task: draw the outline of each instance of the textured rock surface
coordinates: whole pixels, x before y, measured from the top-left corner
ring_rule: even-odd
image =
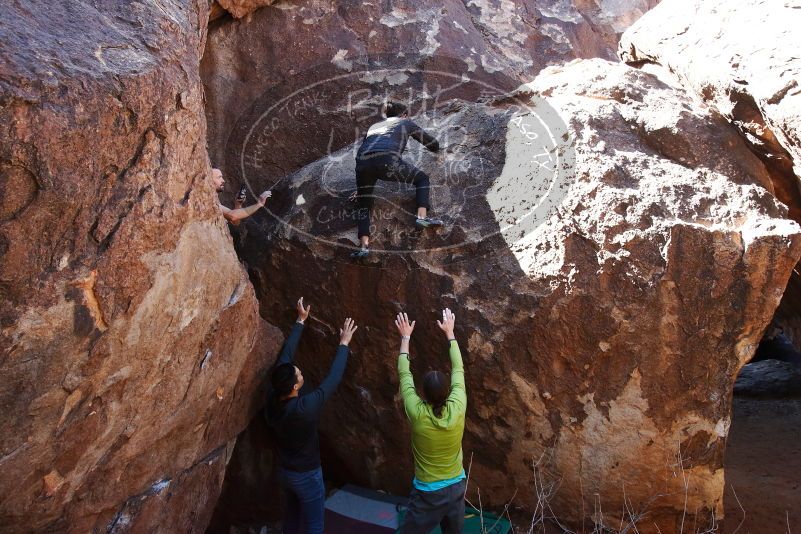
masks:
[[[237,527],[259,525],[255,530],[260,531],[260,526],[269,521],[281,521],[283,517],[283,504],[273,450],[272,436],[263,417],[255,417],[246,430],[238,436],[235,447],[226,469],[224,484],[207,530],[209,534],[229,534],[232,526]],[[326,469],[326,478],[330,482],[331,469]]]
[[[626,31],[621,39],[619,54],[627,62],[653,62],[665,67],[678,77],[680,81],[732,121],[769,164],[783,184],[779,192],[795,214],[801,207],[801,197],[798,192],[801,178],[801,60],[797,53],[798,45],[797,29],[801,23],[801,11],[797,3],[784,0],[746,0],[735,2],[720,0],[666,0]]]
[[[775,323],[781,326],[783,331],[794,347],[797,352],[801,352],[801,275],[801,271],[797,265],[792,274],[775,317]]]
[[[388,90],[402,97],[416,78],[427,78],[438,71],[487,80],[511,90],[522,81],[528,81],[546,65],[582,57],[602,57],[614,60],[619,34],[649,8],[656,4],[656,0],[587,1],[473,0],[374,2],[311,0],[291,0],[263,8],[240,20],[226,19],[212,25],[202,65],[209,123],[209,151],[213,163],[222,167],[232,178],[238,174],[236,155],[226,151],[238,121],[260,101],[275,103],[267,92],[273,85],[302,84],[369,69],[381,76],[380,68],[403,66],[427,71],[390,77]],[[287,135],[269,141],[271,151],[263,171],[282,176],[320,157],[332,142],[336,150],[349,143],[355,125],[352,109],[333,109],[326,106],[327,97],[323,95],[318,109],[303,118],[303,122],[324,131],[330,125],[347,126],[348,139],[337,137],[331,140],[322,135]],[[369,99],[362,92],[356,101]],[[237,190],[232,180],[229,192]],[[375,101],[384,95],[373,94]]]
[[[396,394],[395,366],[397,345],[391,317],[402,308],[419,321],[412,343],[414,371],[445,364],[444,348],[434,321],[444,304],[457,310],[459,339],[466,354],[469,403],[464,449],[471,466],[471,496],[479,486],[484,504],[500,505],[513,497],[516,505],[534,509],[538,477],[558,487],[550,501],[558,518],[577,522],[602,506],[605,521],[616,526],[626,498],[633,513],[648,509],[648,521],[639,531],[678,532],[685,501],[682,472],[688,481],[686,515],[703,524],[713,509],[720,518],[723,483],[722,458],[735,376],[751,355],[778,302],[791,269],[801,252],[798,227],[764,187],[771,187],[767,171],[723,118],[647,73],[601,60],[585,60],[547,69],[517,97],[483,105],[450,103],[419,121],[442,137],[457,125],[467,136],[443,155],[408,153],[434,180],[433,205],[449,224],[447,232],[421,234],[410,229],[411,194],[389,188],[376,203],[376,251],[366,264],[352,263],[346,256],[354,242],[353,209],[345,199],[354,186],[352,154],[346,149],[305,168],[275,186],[274,216],[250,222],[243,253],[251,269],[264,311],[273,320],[286,314],[282,306],[301,290],[316,310],[298,360],[308,380],[319,380],[328,364],[338,322],[347,314],[360,324],[346,378],[323,421],[323,439],[351,480],[396,492],[408,491],[412,470],[407,428]],[[553,183],[548,159],[540,160],[523,127],[536,116],[547,117],[553,107],[564,120],[564,132],[553,117],[547,120],[557,141],[550,151],[561,177]],[[532,109],[512,118],[523,102]],[[560,197],[541,193],[550,184]]]
[[[216,500],[221,488],[229,459],[234,446],[234,441],[215,449],[188,468],[175,472],[171,478],[157,481],[140,494],[129,497],[122,505],[106,527],[107,532],[129,532],[148,531],[155,532],[168,531],[172,532],[201,533],[205,532]]]
[[[231,441],[247,423],[265,367],[281,338],[259,318],[254,292],[238,262],[209,182],[199,65],[207,17],[206,2],[150,4],[108,1],[4,4],[0,10],[0,375],[0,520],[4,531],[202,531],[220,487]]]
[[[262,7],[273,5],[278,0],[219,0],[217,3],[234,17],[237,18],[241,18]]]
[[[622,35],[619,54],[626,61],[636,63],[655,63],[670,71],[678,81],[718,110],[740,129],[750,146],[767,163],[778,198],[788,205],[793,219],[801,223],[801,93],[801,58],[798,54],[798,28],[801,23],[801,11],[797,2],[781,0],[745,0],[736,2],[697,0],[688,1],[666,0]],[[801,351],[801,325],[798,318],[801,310],[801,279],[794,274],[776,317],[797,348]]]
[[[734,388],[734,395],[764,398],[786,398],[801,397],[801,368],[793,363],[770,359],[750,363],[744,366],[737,378]]]

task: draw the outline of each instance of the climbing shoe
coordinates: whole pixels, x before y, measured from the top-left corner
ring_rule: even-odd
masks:
[[[418,217],[416,220],[416,225],[423,228],[444,226],[444,222],[440,219],[429,217],[422,218]]]
[[[369,249],[361,248],[360,249],[351,253],[350,256],[352,258],[364,258],[368,256],[369,254]]]

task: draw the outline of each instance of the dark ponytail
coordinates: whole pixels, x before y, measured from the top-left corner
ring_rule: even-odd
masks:
[[[450,387],[447,379],[443,373],[439,371],[429,371],[425,376],[423,380],[423,392],[426,402],[431,405],[434,415],[438,418],[442,416],[442,412],[450,392]]]

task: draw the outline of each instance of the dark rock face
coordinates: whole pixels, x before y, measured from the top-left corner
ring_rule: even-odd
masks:
[[[800,271],[797,265],[791,276],[777,312],[774,319],[775,324],[780,325],[782,330],[797,352],[801,352],[801,276],[798,274]]]
[[[264,312],[273,323],[285,317],[284,303],[303,293],[315,310],[298,361],[308,381],[320,380],[330,361],[340,320],[351,315],[360,324],[345,381],[323,419],[322,437],[352,481],[403,494],[413,474],[408,429],[397,397],[395,313],[403,309],[419,321],[410,347],[417,380],[428,367],[445,368],[444,343],[434,321],[440,308],[449,305],[458,315],[457,335],[466,357],[469,403],[464,449],[471,472],[471,497],[479,487],[484,505],[500,506],[515,495],[515,504],[534,510],[541,481],[559,488],[548,499],[558,518],[580,524],[585,518],[617,525],[625,505],[649,514],[639,531],[679,532],[682,516],[700,525],[722,514],[723,447],[729,424],[731,391],[739,369],[751,358],[801,251],[800,230],[770,193],[770,173],[723,118],[649,74],[599,59],[548,68],[513,96],[476,104],[453,101],[430,111],[418,121],[442,139],[445,150],[435,157],[412,145],[406,157],[432,176],[434,213],[445,217],[448,227],[438,233],[417,231],[410,225],[414,208],[408,188],[383,188],[375,206],[374,253],[364,264],[347,258],[355,243],[354,208],[346,199],[354,186],[353,147],[336,151],[275,184],[271,213],[249,223],[242,248]]]
[[[734,388],[734,395],[763,398],[793,398],[801,397],[801,366],[790,362],[768,359],[750,363],[744,366],[737,378]]]
[[[199,66],[207,18],[206,1],[152,5],[110,1],[93,2],[48,2],[4,3],[0,10],[0,369],[0,523],[5,531],[202,530],[221,485],[229,443],[246,425],[255,407],[264,372],[280,341],[280,333],[260,320],[254,293],[236,257],[210,185]]]
[[[356,118],[366,112],[359,104],[373,106],[388,94],[405,99],[411,86],[419,93],[425,80],[431,87],[454,84],[462,74],[509,90],[530,79],[545,66],[583,57],[615,58],[619,34],[654,4],[656,0],[626,0],[614,3],[516,0],[425,1],[411,0],[386,4],[377,2],[305,0],[280,2],[258,10],[239,20],[226,19],[213,23],[201,68],[206,94],[210,157],[231,179],[229,194],[235,193],[236,181],[242,179],[236,144],[240,135],[238,124],[249,123],[277,101],[270,92],[273,86],[294,83],[300,86],[339,76],[369,71],[356,77],[377,80],[386,75],[381,69],[404,67],[412,72],[393,72],[380,87],[378,83],[362,83],[362,92],[354,92],[354,100],[341,109],[327,105],[333,96],[321,93],[302,118],[287,110],[306,130],[281,129],[280,136],[265,136],[264,143],[268,148],[258,171],[266,178],[279,178],[319,158],[322,153],[348,145],[353,141],[353,131],[361,126]],[[449,97],[476,98],[455,88]],[[335,92],[340,93],[353,89],[344,82]],[[437,72],[456,76],[444,82]],[[333,129],[340,133],[330,139],[326,134]],[[236,4],[263,4],[259,1]]]
[[[281,494],[273,450],[272,435],[263,417],[257,415],[251,422],[247,429],[237,437],[236,444],[226,469],[224,484],[207,530],[209,534],[229,534],[232,525],[263,525],[269,521],[281,521],[283,514],[283,498]]]

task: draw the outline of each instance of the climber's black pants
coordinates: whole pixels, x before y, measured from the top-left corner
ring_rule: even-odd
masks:
[[[357,220],[359,237],[370,235],[370,214],[375,196],[374,189],[378,180],[408,183],[415,184],[417,207],[430,208],[430,178],[426,173],[394,154],[378,155],[373,154],[368,156],[356,159],[357,196],[358,205]]]

